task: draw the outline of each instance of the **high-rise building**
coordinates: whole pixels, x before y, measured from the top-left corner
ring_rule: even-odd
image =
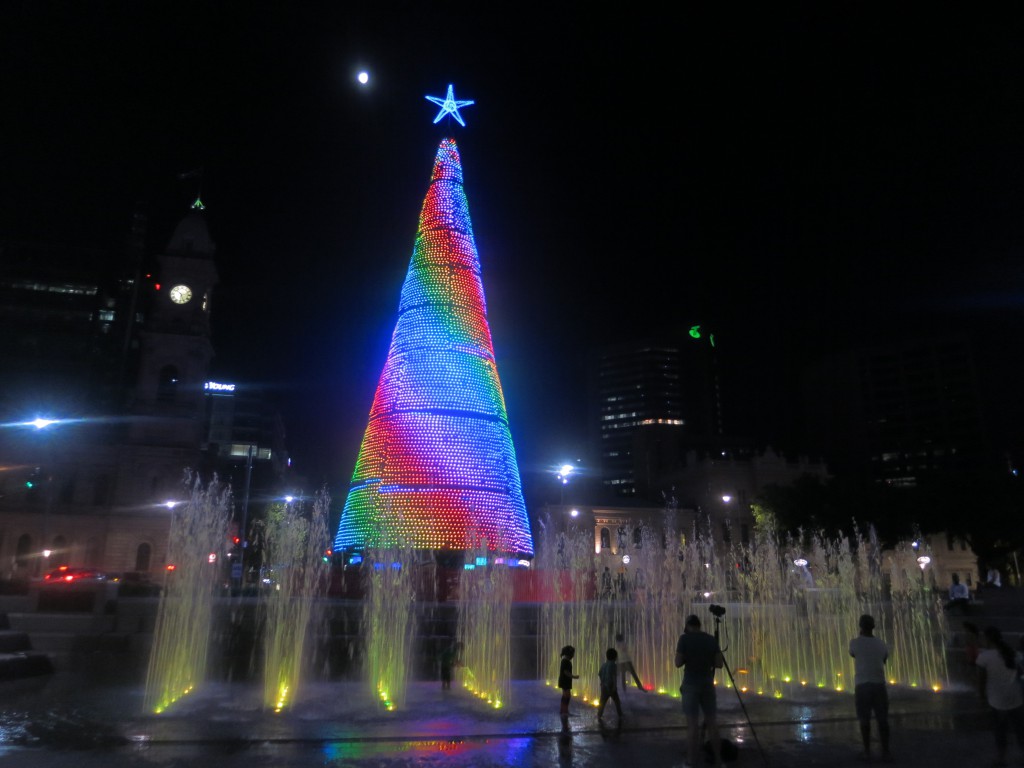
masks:
[[[39,242],[10,242],[0,245],[0,409],[16,419],[25,410],[80,411],[115,408],[124,405],[124,387],[136,354],[132,346],[142,323],[136,304],[138,285],[130,262],[135,254],[114,249],[87,248]]]
[[[532,555],[533,543],[487,319],[481,272],[464,188],[461,161],[454,139],[442,140],[420,216],[415,246],[399,302],[398,318],[356,463],[335,542],[335,548],[404,546],[432,550],[466,550],[484,546],[493,552]]]
[[[290,493],[309,492],[290,471],[291,463],[287,452],[284,425],[280,413],[271,401],[259,392],[234,383],[209,381],[204,384],[205,400],[205,418],[202,448],[205,455],[205,467],[216,474],[221,481],[230,483],[234,491],[235,515],[239,523],[252,520],[257,512],[280,497],[282,489]]]
[[[702,334],[699,326],[694,326],[689,333],[674,339],[625,342],[604,348],[594,358],[590,378],[590,416],[592,453],[598,462],[602,485],[615,496],[643,498],[660,493],[655,482],[678,467],[687,448],[715,444],[722,433],[720,395],[713,338]]]
[[[938,337],[909,339],[865,347],[830,356],[805,369],[802,379],[806,447],[825,457],[833,473],[857,475],[898,487],[915,485],[921,473],[977,469],[992,464],[993,458],[985,422],[971,345],[966,335],[956,334]]]
[[[593,426],[595,433],[602,483],[618,495],[631,496],[636,494],[637,477],[643,470],[637,467],[637,439],[642,429],[660,428],[669,446],[676,444],[681,437],[684,420],[681,354],[678,345],[650,343],[616,346],[602,351],[598,356],[593,377]]]

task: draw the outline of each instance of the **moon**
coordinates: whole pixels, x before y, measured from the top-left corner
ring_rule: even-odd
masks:
[[[357,76],[357,80],[360,84],[365,85],[369,82],[369,75],[367,71],[360,71]]]

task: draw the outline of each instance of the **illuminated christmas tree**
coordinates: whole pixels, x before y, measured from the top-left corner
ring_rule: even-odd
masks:
[[[533,545],[488,323],[481,274],[463,182],[461,162],[454,139],[445,139],[440,144],[420,217],[414,250],[400,298],[398,319],[370,413],[335,542],[335,548],[404,546],[432,550],[466,550],[483,546],[495,553],[533,555]]]

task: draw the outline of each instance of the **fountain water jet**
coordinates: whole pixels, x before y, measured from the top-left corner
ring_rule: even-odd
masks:
[[[327,520],[329,508],[329,498],[325,490],[316,495],[311,509],[307,512],[301,503],[291,503],[271,506],[266,523],[265,561],[269,564],[265,572],[270,584],[262,601],[264,620],[264,707],[279,712],[294,701],[301,674],[304,659],[309,657],[305,648],[308,628],[313,621],[313,603],[326,581],[329,569],[323,558],[328,544]]]
[[[210,554],[220,551],[226,539],[230,507],[230,488],[214,479],[204,490],[198,476],[187,472],[185,482],[189,499],[173,508],[168,549],[169,568],[160,599],[146,679],[144,705],[147,710],[159,713],[205,680],[207,666],[214,592],[218,582],[218,565],[210,562]]]
[[[573,693],[589,704],[599,695],[597,671],[606,648],[614,646],[615,633],[624,632],[642,681],[657,691],[677,695],[680,674],[673,664],[675,646],[687,614],[696,613],[713,630],[708,604],[727,605],[722,642],[740,690],[780,698],[807,687],[842,691],[852,687],[853,664],[846,649],[862,612],[876,616],[877,632],[891,648],[890,672],[894,683],[940,689],[948,684],[944,645],[944,619],[939,602],[924,582],[915,558],[921,553],[902,544],[884,557],[873,534],[831,539],[819,534],[802,536],[803,542],[762,535],[749,545],[718,546],[696,525],[685,535],[677,524],[677,512],[666,511],[664,536],[645,529],[630,548],[628,571],[622,561],[622,550],[615,554],[596,552],[593,529],[556,531],[550,520],[541,520],[547,546],[538,548],[537,564],[554,599],[542,606],[542,629],[538,653],[549,684],[553,684],[560,647],[569,643],[577,647],[575,667],[580,676]],[[605,586],[605,566],[615,585],[625,583],[625,590]],[[793,564],[806,559],[806,567]]]
[[[469,690],[495,708],[506,707],[510,699],[511,611],[513,590],[512,570],[505,562],[498,562],[485,547],[466,552],[466,564],[460,573],[457,630],[457,637],[462,649],[462,683]]]
[[[369,679],[374,693],[388,711],[404,707],[410,674],[413,637],[415,625],[413,569],[415,562],[415,551],[409,547],[367,550],[363,555],[364,588],[363,621]]]

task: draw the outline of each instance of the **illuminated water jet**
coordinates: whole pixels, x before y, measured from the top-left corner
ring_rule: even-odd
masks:
[[[940,604],[924,580],[917,561],[920,552],[905,544],[884,553],[872,534],[831,540],[819,535],[806,536],[803,544],[762,535],[752,545],[721,547],[696,530],[683,534],[672,510],[666,512],[664,536],[645,529],[630,551],[629,570],[604,571],[613,561],[595,553],[593,529],[557,530],[550,520],[542,520],[536,564],[553,599],[542,606],[542,631],[538,651],[543,677],[553,685],[560,648],[568,643],[577,647],[575,666],[581,678],[573,693],[587,703],[598,696],[597,671],[606,648],[614,647],[616,632],[624,633],[641,679],[652,689],[678,696],[679,672],[673,665],[675,645],[687,614],[700,615],[708,632],[714,629],[709,603],[727,605],[721,641],[743,689],[780,699],[809,686],[838,691],[850,690],[854,669],[847,649],[861,613],[871,613],[877,620],[876,632],[890,647],[889,672],[896,684],[940,690],[949,685],[943,637],[946,628]],[[608,589],[605,583],[613,578],[616,588]],[[731,685],[724,674],[718,683]],[[794,560],[808,561],[795,567]]]
[[[159,713],[205,680],[211,631],[213,598],[218,581],[217,565],[210,562],[209,554],[218,552],[226,539],[230,505],[230,488],[214,480],[205,490],[196,474],[186,476],[187,500],[173,508],[168,549],[168,569],[159,603],[146,679],[144,706],[149,711]]]
[[[460,572],[457,635],[462,651],[461,677],[463,686],[496,709],[507,706],[510,699],[511,625],[511,612],[513,589],[512,570],[501,557],[499,562],[484,547],[467,553],[464,569]]]
[[[390,711],[404,706],[410,675],[411,655],[415,625],[413,571],[416,552],[410,548],[391,548],[366,551],[363,556],[364,588],[363,621],[367,670],[374,693],[384,708]]]
[[[304,659],[309,657],[306,646],[307,631],[313,620],[313,603],[322,590],[327,576],[328,566],[324,560],[328,539],[327,522],[329,499],[325,491],[316,496],[310,510],[298,501],[272,505],[268,511],[266,533],[264,587],[262,603],[264,616],[264,708],[279,712],[292,704],[299,686]]]

